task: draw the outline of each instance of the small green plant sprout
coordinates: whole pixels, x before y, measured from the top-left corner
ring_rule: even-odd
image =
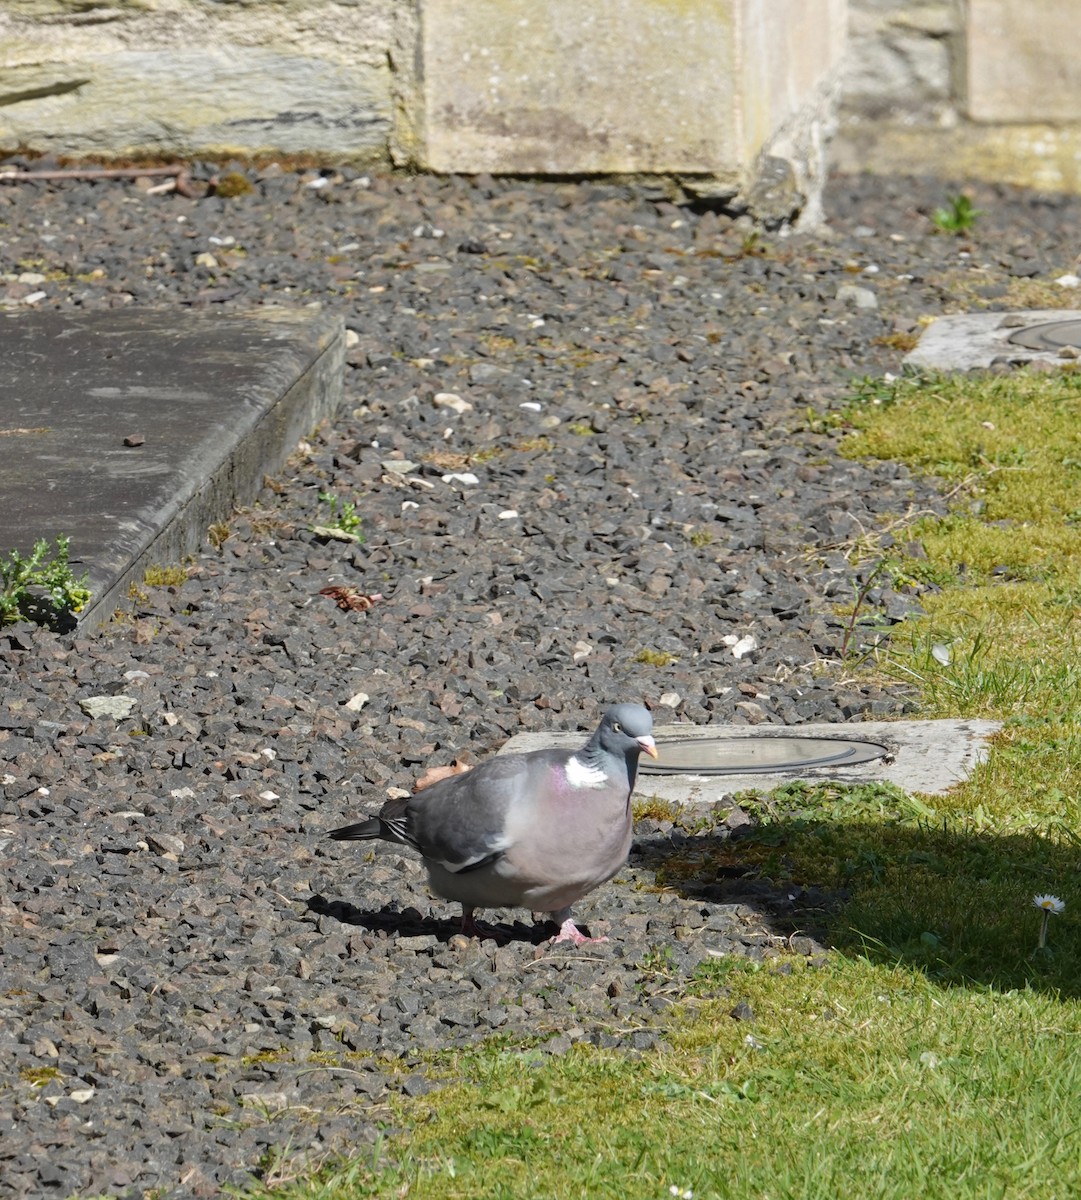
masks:
[[[48,539],[37,539],[29,557],[23,558],[17,550],[12,550],[6,559],[0,559],[0,625],[28,619],[51,625],[69,619],[85,607],[91,595],[87,585],[88,575],[75,578],[69,564],[69,538],[62,535],[55,537],[55,550],[51,552]]]
[[[330,508],[330,519],[324,523],[312,525],[311,529],[316,535],[324,538],[357,543],[361,543],[364,539],[358,532],[361,522],[356,512],[354,503],[350,501],[343,501],[332,492],[319,492],[318,499]]]
[[[931,220],[938,231],[959,235],[969,231],[983,212],[973,207],[970,197],[962,194],[947,197],[947,204],[934,210]]]
[[[1049,919],[1052,915],[1061,915],[1065,907],[1065,902],[1053,895],[1047,894],[1043,895],[1036,895],[1033,900],[1033,906],[1041,912],[1041,924],[1039,934],[1037,952],[1047,951],[1047,934]]]

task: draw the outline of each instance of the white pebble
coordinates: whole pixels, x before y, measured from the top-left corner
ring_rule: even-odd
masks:
[[[460,415],[473,410],[474,405],[455,393],[439,392],[433,396],[433,402],[436,407],[448,408]]]
[[[527,401],[519,403],[519,408],[540,413],[543,408],[541,403],[533,401]]]
[[[519,514],[517,510],[513,509],[502,510],[498,515],[498,520],[512,520],[518,518]]]
[[[348,710],[354,712],[358,712],[370,701],[370,695],[360,690],[352,696],[345,703],[344,707]]]
[[[678,708],[682,698],[678,693],[674,692],[663,693],[659,700],[659,704],[664,707],[674,709]]]
[[[756,640],[753,636],[748,634],[736,641],[731,648],[731,652],[736,659],[740,659],[757,648],[758,644]]]
[[[449,473],[442,476],[443,483],[452,483],[456,482],[461,484],[470,486],[479,484],[480,480],[476,474],[469,472],[461,473]]]
[[[1067,273],[1055,279],[1055,283],[1064,288],[1074,289],[1081,285],[1081,277],[1072,273]]]

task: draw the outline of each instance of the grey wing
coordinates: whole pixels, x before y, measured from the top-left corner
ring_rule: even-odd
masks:
[[[440,863],[447,870],[456,874],[479,869],[493,862],[512,845],[508,830],[508,817],[512,812],[532,803],[534,791],[548,775],[550,752],[538,752],[530,755],[509,755],[490,759],[471,771],[439,782],[413,796],[408,805],[408,820],[410,839],[427,859]]]

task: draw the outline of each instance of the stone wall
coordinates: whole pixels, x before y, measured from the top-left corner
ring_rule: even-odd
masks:
[[[815,208],[828,132],[837,124],[830,157],[841,169],[931,173],[954,179],[984,177],[1081,191],[1081,29],[1077,0],[556,0],[31,0],[0,0],[0,150],[27,149],[72,157],[305,155],[317,160],[394,163],[441,171],[565,174],[617,173],[666,175],[679,190],[777,214]]]
[[[969,178],[997,179],[1054,190],[1081,191],[1081,7],[1073,0],[850,0],[850,44],[845,66],[838,135],[832,147],[833,159],[844,170],[928,173],[957,181]]]
[[[833,122],[846,29],[846,0],[249,0],[247,0],[0,0],[0,149],[19,148],[68,156],[300,156],[365,164],[376,160],[443,172],[567,175],[612,174],[667,177],[673,194],[713,198],[776,220],[815,213],[825,168],[826,132]]]
[[[302,154],[360,161],[385,158],[393,124],[392,55],[411,6],[388,0],[3,0],[0,4],[0,148],[23,147],[78,157],[142,152],[183,157],[204,154]]]

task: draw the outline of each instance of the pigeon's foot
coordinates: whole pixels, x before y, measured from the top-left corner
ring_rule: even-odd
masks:
[[[577,927],[572,919],[568,918],[561,925],[559,933],[550,940],[552,945],[566,941],[570,941],[577,946],[594,943],[603,943],[609,940],[606,936],[598,937],[590,937],[582,933]]]
[[[507,935],[493,927],[475,920],[472,909],[464,908],[461,925],[461,934],[467,938],[490,939],[502,944],[506,943],[509,939]]]

